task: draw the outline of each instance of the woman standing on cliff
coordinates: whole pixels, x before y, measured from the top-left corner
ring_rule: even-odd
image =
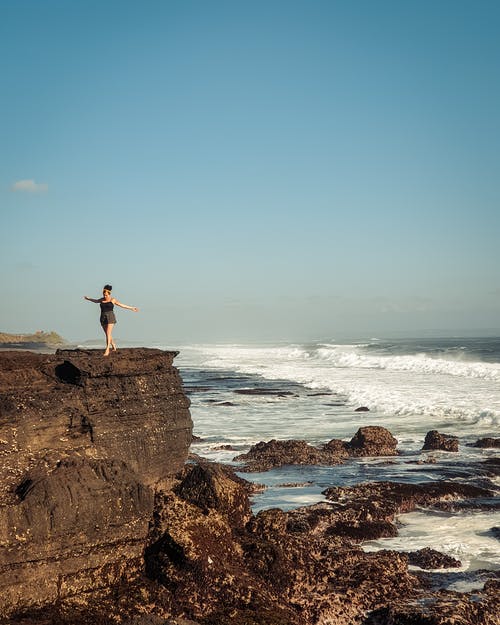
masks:
[[[114,305],[136,312],[140,309],[136,307],[130,306],[120,303],[116,298],[111,297],[112,286],[108,284],[103,287],[103,297],[96,299],[84,296],[85,300],[100,304],[101,311],[100,322],[106,337],[106,348],[103,356],[109,356],[110,348],[116,349],[116,345],[112,337],[112,331],[117,319],[113,311]]]

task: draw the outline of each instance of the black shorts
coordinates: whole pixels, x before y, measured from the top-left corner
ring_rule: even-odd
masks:
[[[100,321],[101,325],[106,326],[109,324],[114,324],[116,323],[116,319],[115,315],[113,311],[108,311],[106,312],[102,312],[100,317]]]

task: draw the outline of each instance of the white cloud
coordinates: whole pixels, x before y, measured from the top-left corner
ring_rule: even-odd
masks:
[[[13,183],[11,189],[14,192],[39,193],[43,193],[48,191],[48,184],[44,183],[37,183],[32,179],[28,179],[24,180],[20,180]]]

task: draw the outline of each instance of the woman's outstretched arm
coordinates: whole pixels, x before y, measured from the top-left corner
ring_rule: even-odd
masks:
[[[134,311],[134,312],[138,312],[139,309],[136,307],[126,305],[119,302],[118,300],[114,299],[112,300],[113,304],[114,304],[122,308]]]
[[[102,298],[97,299],[91,298],[87,296],[84,296],[84,299],[91,302],[96,303],[100,303],[102,300]]]

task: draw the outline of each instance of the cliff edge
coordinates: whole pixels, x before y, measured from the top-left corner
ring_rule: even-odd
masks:
[[[125,574],[142,571],[144,545],[153,511],[155,490],[166,487],[186,461],[192,434],[189,401],[184,393],[180,376],[173,364],[176,352],[140,348],[121,350],[105,360],[100,350],[59,350],[53,355],[6,351],[0,353],[0,576],[0,613],[6,614],[21,609],[51,604],[96,588],[96,579],[102,587],[114,585]]]

